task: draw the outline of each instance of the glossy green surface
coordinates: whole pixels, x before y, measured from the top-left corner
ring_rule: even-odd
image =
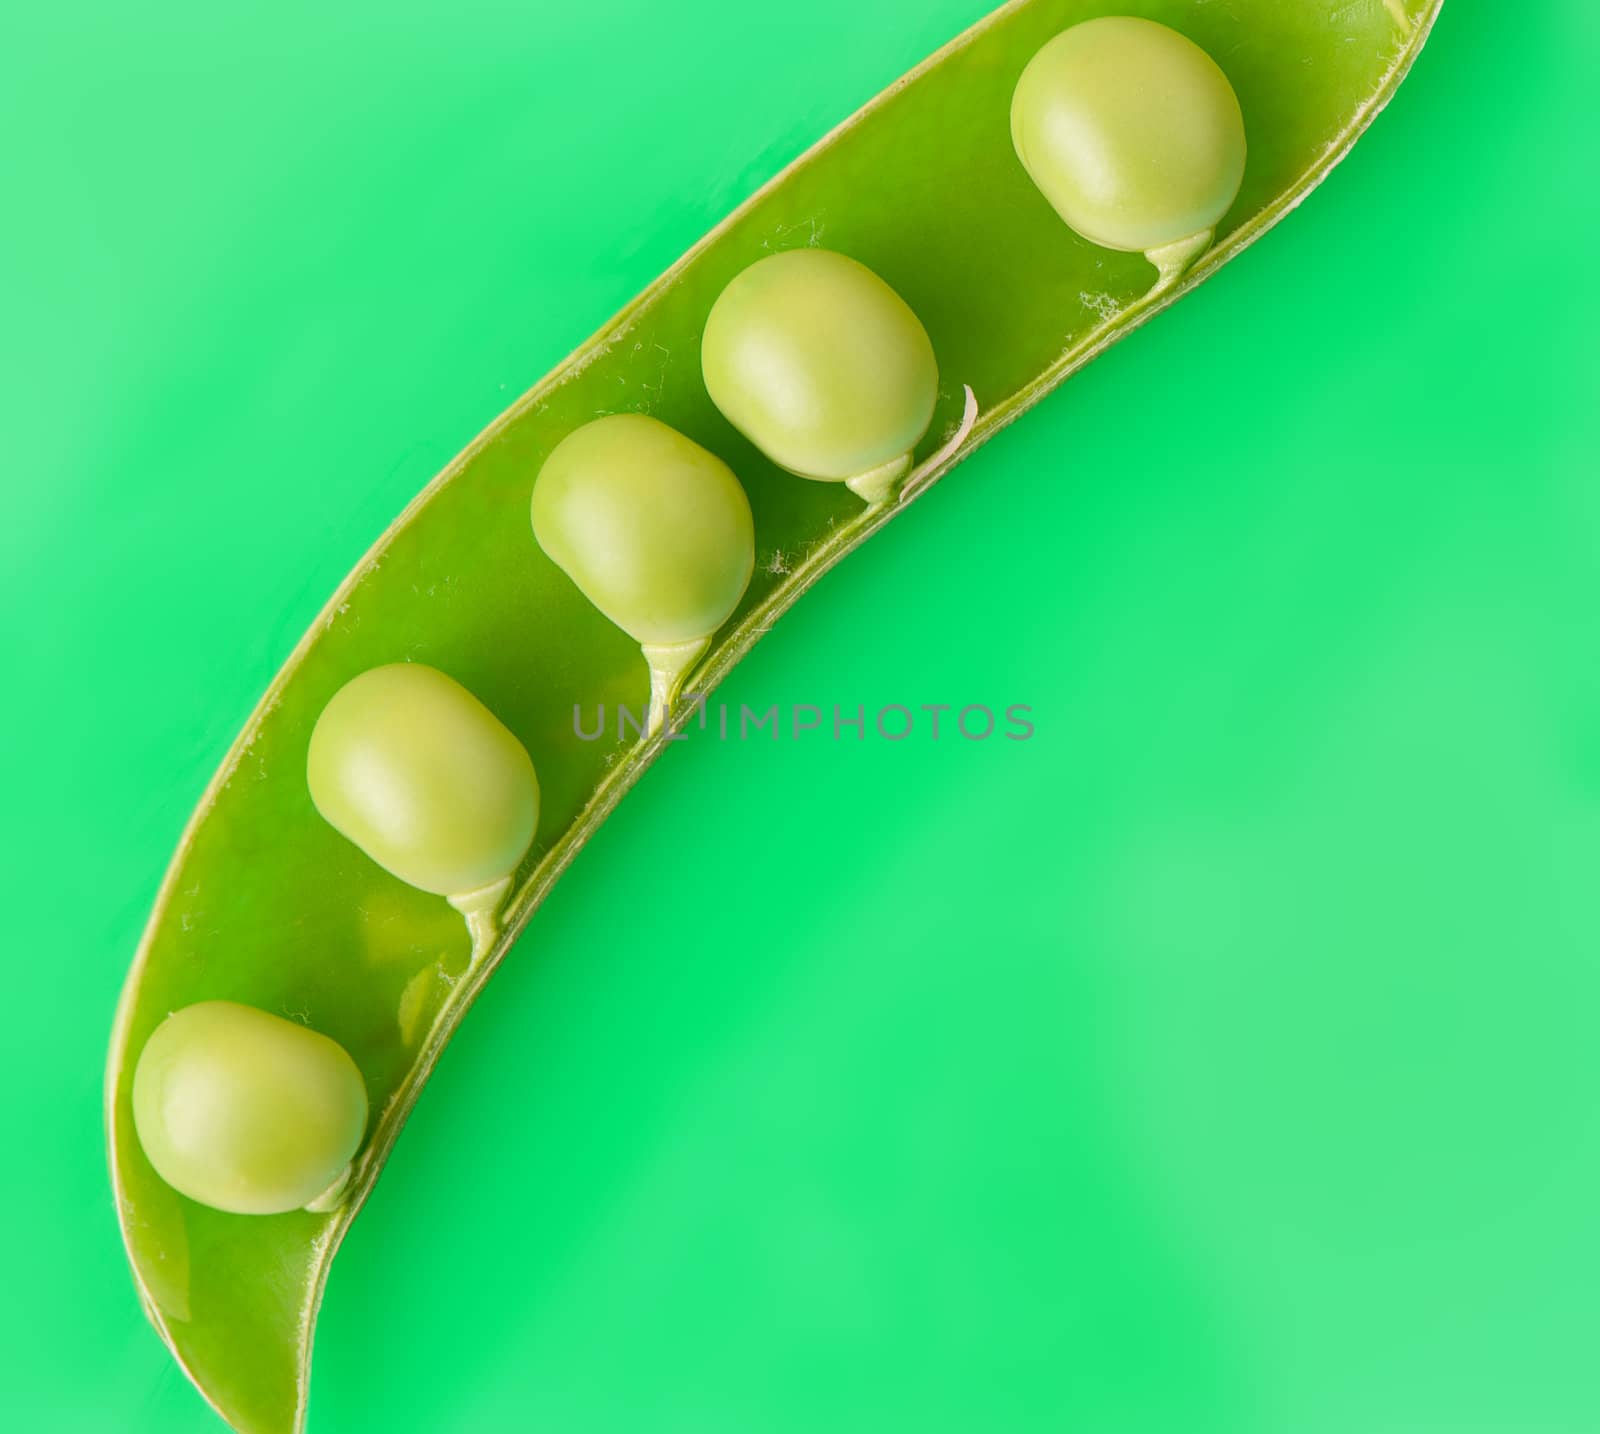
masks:
[[[677,645],[712,636],[733,613],[748,588],[754,564],[754,530],[749,501],[728,464],[663,423],[641,414],[623,414],[597,419],[566,437],[544,462],[533,485],[531,506],[533,533],[544,553],[561,567],[601,612],[642,645]]]
[[[702,345],[702,372],[709,396],[726,419],[775,463],[801,477],[843,482],[913,453],[932,421],[939,390],[939,367],[925,328],[897,293],[861,263],[826,249],[802,249],[771,255],[737,275],[717,299],[707,319]]]
[[[272,1215],[300,1209],[324,1195],[343,1176],[365,1133],[369,1108],[362,1076],[347,1052],[331,1040],[292,1021],[226,1000],[191,1004],[167,1018],[145,1044],[137,1063],[131,1099],[141,1148],[162,1178],[184,1196],[220,1211],[243,1215]]]
[[[1214,229],[1237,197],[1246,166],[1246,125],[1229,78],[1206,52],[1175,29],[1135,17],[1110,16],[1080,23],[1051,40],[1026,67],[1014,94],[1011,118],[1014,145],[1028,172],[1068,225],[1093,242],[1116,250],[1143,252]]]
[[[954,426],[964,382],[975,389],[984,412],[961,457],[1147,315],[1148,265],[1075,244],[1014,161],[1004,119],[1025,59],[1090,7],[1038,1],[1010,8],[880,103],[756,200],[472,446],[349,579],[293,657],[208,792],[164,886],[116,1025],[107,1089],[115,1184],[134,1269],[158,1326],[206,1392],[242,1429],[290,1429],[303,1416],[310,1331],[329,1261],[455,1025],[555,877],[655,752],[571,740],[572,704],[641,700],[644,680],[635,649],[529,543],[526,502],[534,473],[560,440],[596,414],[626,406],[658,416],[731,462],[750,491],[759,551],[755,577],[731,633],[711,652],[710,675],[718,678],[831,561],[901,509],[849,529],[861,504],[835,489],[796,483],[743,445],[695,381],[699,328],[721,288],[763,252],[818,236],[881,273],[927,324],[945,381],[926,453]],[[529,869],[513,898],[511,931],[480,971],[465,980],[466,936],[435,899],[397,887],[317,818],[298,774],[316,714],[352,674],[411,655],[456,674],[538,755],[545,800]],[[369,1084],[378,1121],[354,1173],[352,1209],[338,1216],[286,1215],[248,1222],[181,1204],[143,1160],[129,1126],[130,1060],[167,1009],[222,994],[271,1010],[298,1010],[352,1052]],[[1226,8],[1157,3],[1144,8],[1226,55],[1245,110],[1266,132],[1217,247],[1163,304],[1202,280],[1305,196],[1387,98],[1419,46],[1423,27],[1401,28],[1376,9],[1347,12],[1331,32],[1322,6],[1259,3]],[[1314,78],[1283,85],[1284,55],[1318,54]]]
[[[358,674],[333,695],[313,726],[306,757],[306,783],[318,813],[388,873],[418,889],[445,897],[469,894],[511,875],[526,856],[539,820],[539,786],[534,766],[522,743],[470,692],[443,672],[421,663],[392,663]]]

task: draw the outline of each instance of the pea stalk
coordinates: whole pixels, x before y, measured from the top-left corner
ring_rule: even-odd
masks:
[[[1215,230],[1207,229],[1186,238],[1145,251],[1145,256],[1158,270],[1158,279],[1150,294],[1159,294],[1174,285],[1193,265],[1212,243]]]
[[[641,645],[650,673],[650,694],[648,715],[644,736],[652,738],[661,732],[665,721],[683,686],[688,673],[710,648],[710,636],[683,643],[664,645]]]
[[[447,897],[448,904],[465,918],[471,944],[469,960],[471,965],[477,965],[492,948],[500,929],[500,915],[511,888],[512,877],[508,875],[471,892]]]
[[[912,455],[904,454],[845,480],[845,486],[870,506],[876,506],[889,496],[912,469]]]

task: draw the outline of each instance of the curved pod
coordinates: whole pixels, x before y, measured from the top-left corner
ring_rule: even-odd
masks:
[[[586,602],[556,565],[529,560],[528,503],[534,464],[595,414],[637,408],[720,449],[719,424],[695,368],[705,316],[727,283],[756,260],[821,228],[916,302],[939,339],[941,364],[985,396],[982,417],[963,433],[960,394],[944,394],[916,458],[924,481],[867,510],[838,484],[802,483],[753,452],[738,461],[756,520],[757,558],[747,597],[697,669],[696,688],[708,692],[806,590],[960,462],[1097,355],[1178,300],[1301,204],[1393,95],[1424,43],[1437,0],[1405,0],[1402,25],[1377,5],[1345,9],[1336,30],[1310,0],[1161,1],[1144,7],[1226,61],[1249,114],[1254,150],[1239,197],[1210,251],[1153,297],[1144,257],[1064,242],[1060,222],[1016,160],[1006,122],[1016,84],[1031,57],[1090,6],[1077,0],[1021,0],[998,11],[869,105],[760,192],[498,420],[411,505],[338,591],[267,693],[205,794],[175,856],[124,990],[107,1065],[107,1118],[117,1205],[136,1282],[159,1332],[207,1398],[241,1431],[287,1434],[305,1417],[312,1329],[332,1260],[450,1036],[557,878],[666,742],[571,741],[573,703],[640,693],[638,649]],[[445,669],[504,672],[496,708],[514,731],[540,735],[544,846],[508,898],[503,929],[473,968],[439,925],[436,899],[409,890],[372,863],[347,861],[347,844],[314,816],[299,777],[315,717],[349,674],[387,661],[402,650]],[[238,999],[276,1010],[292,992],[314,1028],[337,1031],[366,1076],[375,1117],[339,1210],[253,1221],[186,1202],[148,1167],[131,1121],[132,1062],[168,1012],[214,995],[223,983]],[[318,943],[286,945],[261,912],[293,911],[298,930],[346,934],[370,959],[329,965]],[[416,980],[425,994],[405,1025],[381,1016]],[[1281,55],[1322,58],[1283,81]],[[997,533],[1017,520],[1013,504],[996,506]],[[204,1257],[225,1247],[227,1269]]]

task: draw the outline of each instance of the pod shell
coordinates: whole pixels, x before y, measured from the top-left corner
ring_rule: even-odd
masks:
[[[423,664],[403,663],[374,668],[352,679],[330,700],[316,723],[308,749],[307,778],[311,796],[321,816],[380,865],[408,884],[438,895],[460,897],[511,875],[528,851],[537,828],[541,796],[533,764],[522,744],[472,693],[444,673]]]
[[[710,310],[702,343],[702,373],[710,396],[724,416],[774,463],[799,476],[822,481],[845,481],[910,454],[930,426],[938,396],[939,373],[932,342],[918,317],[894,289],[867,266],[833,251],[807,247],[772,255],[746,268],[727,285]]]
[[[1152,21],[1128,17],[1103,17],[1078,24],[1049,41],[1027,65],[1014,92],[1011,120],[1015,151],[1034,182],[1070,228],[1098,245],[1120,251],[1147,251],[1214,229],[1237,197],[1244,171],[1247,147],[1242,111],[1228,78],[1206,52],[1178,32]]]
[[[602,417],[574,431],[552,450],[536,479],[531,500],[532,529],[542,550],[563,569],[596,608],[641,644],[667,646],[708,638],[731,616],[747,589],[754,567],[754,523],[748,499],[736,476],[722,460],[671,427],[647,415],[625,414]]]
[[[159,1175],[183,1195],[231,1214],[268,1215],[302,1208],[333,1186],[360,1147],[369,1114],[365,1083],[352,1058],[337,1042],[304,1026],[250,1006],[227,1001],[210,1001],[188,1006],[167,1017],[151,1035],[139,1057],[132,1092],[133,1117],[141,1145]]]

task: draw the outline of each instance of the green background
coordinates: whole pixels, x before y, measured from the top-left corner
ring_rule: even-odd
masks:
[[[311,1430],[1034,1434],[1591,1434],[1600,1429],[1600,1057],[1600,548],[1592,99],[1600,21],[1586,0],[1507,8],[1453,0],[1413,77],[1356,153],[1286,226],[1001,437],[804,601],[724,689],[728,702],[1032,704],[1032,742],[686,743],[648,777],[559,887],[449,1053],[335,1268],[318,1341]],[[982,12],[982,0],[528,4],[199,6],[41,6],[0,18],[0,413],[5,441],[0,557],[8,1018],[0,1418],[27,1431],[204,1431],[218,1427],[143,1322],[122,1257],[103,1164],[102,1055],[122,975],[184,818],[262,689],[340,577],[405,501],[490,418],[787,158]]]

